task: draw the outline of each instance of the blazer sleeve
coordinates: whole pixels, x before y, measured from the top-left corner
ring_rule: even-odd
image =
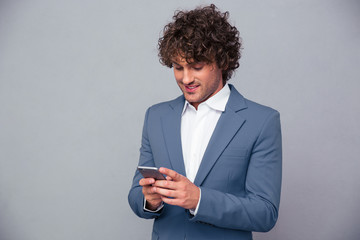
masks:
[[[139,171],[136,170],[132,185],[128,195],[128,201],[130,206],[136,215],[142,218],[148,219],[157,217],[161,214],[161,210],[157,212],[150,212],[144,210],[144,196],[142,192],[142,188],[139,184],[139,179],[143,178]],[[145,118],[142,135],[142,139],[141,143],[140,154],[139,165],[144,166],[155,166],[152,152],[148,136],[148,122],[149,108],[146,113]]]
[[[203,222],[223,228],[263,232],[269,231],[277,222],[280,199],[282,168],[282,150],[280,120],[278,111],[272,111],[264,122],[263,126],[251,152],[247,173],[245,186],[246,190],[245,196],[238,196],[209,188],[201,187],[201,200],[197,214],[190,219],[190,221]]]

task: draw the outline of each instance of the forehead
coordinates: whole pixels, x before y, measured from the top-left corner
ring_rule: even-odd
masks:
[[[180,55],[175,55],[177,56],[172,57],[172,62],[179,64],[192,64],[196,62],[192,59],[187,59],[184,57]]]

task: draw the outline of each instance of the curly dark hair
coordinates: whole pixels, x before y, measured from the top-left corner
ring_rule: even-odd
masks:
[[[221,13],[213,3],[210,6],[200,7],[190,11],[176,11],[173,17],[173,22],[171,22],[164,27],[163,36],[159,39],[158,46],[160,62],[164,65],[171,68],[175,57],[184,58],[188,63],[197,62],[204,62],[208,64],[216,62],[217,66],[222,70],[222,75],[224,82],[230,79],[235,69],[239,67],[239,60],[241,56],[240,47],[241,49],[241,39],[238,31],[235,26],[231,26],[228,21],[229,13],[227,12]]]

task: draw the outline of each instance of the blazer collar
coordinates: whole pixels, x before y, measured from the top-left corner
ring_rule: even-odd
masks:
[[[229,85],[231,92],[228,103],[227,102],[227,107],[235,112],[237,112],[239,111],[247,108],[247,105],[245,99],[236,89],[232,84],[229,84]]]
[[[224,150],[245,122],[246,121],[239,112],[240,111],[247,108],[246,102],[243,96],[230,84],[231,93],[225,110],[220,117],[209,142],[193,184],[200,186],[203,182],[211,170],[213,166],[217,161],[221,155]]]

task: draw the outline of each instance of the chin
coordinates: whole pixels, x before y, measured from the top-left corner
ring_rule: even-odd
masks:
[[[195,98],[189,97],[187,97],[185,96],[185,98],[187,101],[191,103],[199,101]]]

